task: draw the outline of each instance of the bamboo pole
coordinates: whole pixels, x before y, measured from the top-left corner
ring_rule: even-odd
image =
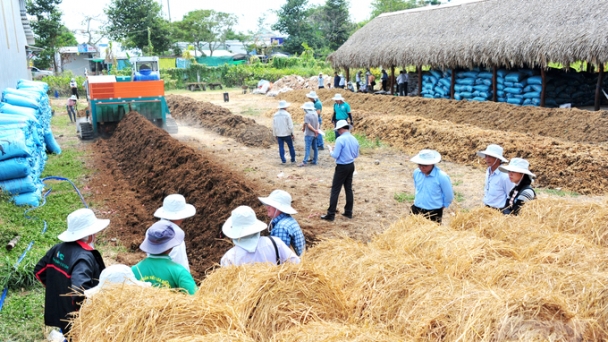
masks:
[[[453,99],[454,99],[455,91],[455,80],[456,76],[455,73],[455,69],[453,68],[450,70],[452,71],[451,74],[450,91],[450,98]]]
[[[419,92],[418,96],[422,97],[422,92],[421,94],[422,88],[422,66],[417,66],[418,80],[418,90]],[[407,94],[407,90],[406,88],[406,92]]]
[[[346,89],[348,89],[348,84],[350,81],[350,70],[349,68],[345,68],[345,78],[346,76],[345,85]]]
[[[604,73],[604,63],[600,63],[599,66],[599,71],[597,84],[596,88],[595,99],[595,106],[594,111],[599,111],[601,106],[601,102],[602,88]]]
[[[492,77],[492,87],[493,91],[492,100],[493,102],[497,102],[497,66],[494,66],[492,72],[493,72]]]
[[[394,86],[395,72],[395,66],[391,66],[390,87],[391,94],[392,96],[395,92]]]
[[[540,107],[545,107],[546,83],[546,74],[545,69],[542,65],[541,67],[541,73],[542,85],[540,103]]]

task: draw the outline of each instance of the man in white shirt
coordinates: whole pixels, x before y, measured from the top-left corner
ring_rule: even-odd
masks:
[[[277,139],[279,147],[279,152],[282,163],[285,165],[286,161],[284,148],[284,144],[287,143],[289,150],[292,164],[296,162],[295,150],[293,144],[293,122],[290,113],[286,110],[291,104],[282,99],[278,104],[279,111],[274,114],[273,119],[273,134]]]
[[[408,85],[409,77],[405,70],[401,70],[399,75],[397,78],[399,96],[407,96],[408,89]]]
[[[161,219],[161,221],[168,221],[175,232],[176,231],[183,231],[180,226],[186,218],[192,217],[196,214],[196,210],[194,206],[186,203],[184,196],[177,194],[167,195],[163,201],[163,206],[155,211],[154,216]],[[185,242],[183,240],[179,245],[173,248],[169,255],[172,261],[183,266],[186,270],[190,271]]]
[[[480,157],[485,159],[486,164],[488,167],[486,171],[483,203],[488,207],[498,209],[505,207],[506,201],[509,193],[514,185],[509,178],[508,173],[501,172],[498,168],[503,162],[505,163],[509,161],[503,157],[503,149],[500,145],[491,144],[483,151],[478,151],[477,154]]]

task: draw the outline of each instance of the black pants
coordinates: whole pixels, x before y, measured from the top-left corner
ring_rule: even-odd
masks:
[[[338,199],[343,185],[344,187],[346,198],[346,204],[344,208],[344,214],[351,216],[352,214],[354,199],[352,188],[352,180],[355,169],[354,163],[348,164],[337,164],[335,168],[332,184],[330,200],[330,204],[326,214],[331,217],[335,216]]]
[[[402,83],[398,85],[399,91],[399,96],[407,96],[408,87],[408,83],[406,82],[407,83]]]
[[[414,205],[412,205],[411,210],[413,215],[421,215],[430,220],[441,224],[442,220],[443,208],[437,209],[428,210],[420,208]]]
[[[73,96],[74,94],[77,98],[78,100],[79,98],[79,96],[77,88],[71,88],[71,92]]]
[[[382,90],[385,91],[387,90],[387,86],[388,80],[382,80]]]

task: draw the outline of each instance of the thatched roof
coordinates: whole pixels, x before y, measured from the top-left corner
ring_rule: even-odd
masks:
[[[558,62],[566,65],[579,60],[594,62],[608,62],[608,0],[482,0],[470,3],[455,5],[444,5],[384,14],[374,19],[356,32],[335,52],[328,57],[334,67],[355,67],[421,65],[430,65],[441,68],[470,67],[479,65],[517,67],[525,65],[545,66],[550,62]]]

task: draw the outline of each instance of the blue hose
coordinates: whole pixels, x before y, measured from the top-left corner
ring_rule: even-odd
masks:
[[[3,305],[7,296],[8,292],[8,281],[19,265],[25,257],[28,251],[33,247],[34,241],[32,240],[28,245],[17,261],[13,267],[13,269],[7,278],[7,284],[4,288],[2,294],[0,298],[0,311],[2,311]],[[89,208],[84,198],[79,190],[73,182],[67,178],[55,176],[49,176],[42,179],[43,182],[50,180],[66,181],[70,183],[76,192],[79,196],[85,208]],[[24,211],[24,215],[26,219],[30,219],[37,220],[38,218],[27,215],[29,211],[42,207],[46,204],[46,198],[51,192],[53,188],[49,188],[44,194],[42,198],[42,202],[39,206],[35,208],[31,208]],[[47,222],[43,220],[43,228],[40,234],[44,234],[46,231],[48,226]]]

